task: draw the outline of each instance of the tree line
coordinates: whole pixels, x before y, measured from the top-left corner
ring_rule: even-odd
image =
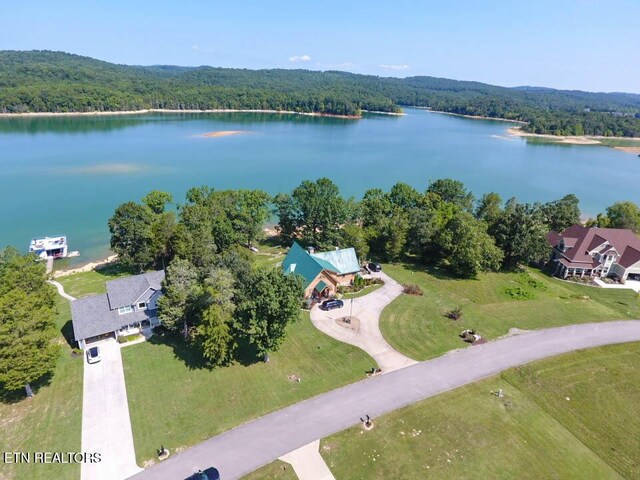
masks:
[[[550,230],[560,231],[580,221],[579,200],[574,194],[546,203],[520,203],[514,197],[505,201],[496,193],[486,193],[477,199],[459,180],[441,179],[431,182],[423,192],[400,181],[387,190],[372,187],[359,199],[343,197],[338,187],[327,177],[312,181],[307,179],[291,191],[272,197],[260,190],[214,190],[206,186],[188,190],[184,203],[177,205],[170,193],[152,190],[138,202],[127,202],[117,207],[108,222],[112,250],[118,254],[120,263],[136,274],[148,268],[165,268],[164,294],[158,301],[159,316],[164,326],[200,352],[209,366],[224,365],[245,356],[248,349],[255,360],[277,350],[286,338],[287,326],[299,318],[303,289],[301,277],[284,274],[281,269],[256,266],[249,247],[262,237],[264,223],[275,214],[281,243],[296,241],[325,251],[338,247],[354,247],[361,261],[368,259],[434,265],[455,277],[472,278],[485,271],[510,270],[522,264],[541,264],[549,259],[550,250],[545,237]],[[23,255],[9,246],[0,253],[0,392],[14,392],[53,373],[60,350],[56,337],[54,289],[46,283],[45,265],[32,254]],[[640,207],[631,201],[620,201],[586,223],[600,227],[627,228],[640,233]]]
[[[640,136],[640,95],[620,93],[596,93],[538,88],[506,88],[475,82],[458,81],[425,76],[404,78],[382,77],[333,71],[281,70],[255,70],[200,67],[153,66],[147,67],[119,65],[61,52],[39,51],[21,52],[0,50],[0,112],[73,112],[138,110],[147,108],[192,110],[197,109],[264,109],[344,115],[358,115],[364,110],[398,112],[401,105],[423,107],[452,113],[523,121],[525,131],[558,135],[598,135],[624,137]]]

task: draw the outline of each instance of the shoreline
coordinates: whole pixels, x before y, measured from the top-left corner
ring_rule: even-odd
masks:
[[[90,262],[82,266],[68,269],[58,270],[54,270],[52,274],[52,278],[58,278],[79,273],[87,272],[98,269],[117,262],[117,254],[113,254],[101,260]]]
[[[522,131],[521,127],[511,127],[506,130],[509,135],[517,137],[546,139],[551,141],[551,143],[575,145],[597,145],[604,146],[628,153],[640,154],[640,137],[616,137],[594,136],[587,135],[581,136],[560,136],[548,134],[537,134]],[[622,146],[608,145],[601,140],[621,140],[633,142],[638,142],[638,146]]]
[[[519,124],[523,125],[527,123],[527,122],[517,120],[500,118],[501,117],[488,117],[476,115],[471,115],[461,114],[450,112],[440,111],[434,110],[428,107],[414,106],[406,106],[409,108],[413,108],[420,109],[425,111],[434,113],[450,115],[465,118],[477,120],[489,120],[506,122]]]
[[[107,111],[73,112],[35,112],[13,113],[0,113],[0,118],[17,118],[40,117],[77,116],[99,116],[122,115],[135,115],[153,113],[256,113],[279,114],[287,114],[318,117],[324,117],[348,119],[361,119],[363,115],[346,115],[332,114],[317,112],[299,112],[284,110],[254,109],[210,109],[206,110],[198,109],[183,110],[177,109],[143,109],[141,110]],[[403,113],[387,112],[367,111],[367,113],[398,115],[403,115]]]

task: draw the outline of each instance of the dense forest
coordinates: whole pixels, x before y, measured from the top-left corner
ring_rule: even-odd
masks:
[[[640,95],[623,93],[595,93],[532,87],[505,88],[476,82],[460,81],[424,76],[403,78],[381,77],[334,71],[285,70],[281,69],[255,70],[205,67],[143,66],[118,65],[85,57],[60,52],[42,51],[0,51],[0,112],[10,113],[31,112],[76,112],[138,110],[147,108],[192,110],[197,109],[263,109],[343,115],[359,115],[363,110],[397,112],[401,106],[418,106],[451,113],[501,118],[526,122],[523,128],[528,132],[562,135],[600,135],[625,137],[640,136]]]

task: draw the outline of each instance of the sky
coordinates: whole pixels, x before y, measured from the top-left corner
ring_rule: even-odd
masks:
[[[384,76],[404,76],[426,75],[464,80],[473,80],[506,86],[529,85],[595,91],[622,91],[640,93],[640,0],[508,0],[388,1],[234,0],[229,1],[203,0],[74,0],[0,0],[0,49],[22,50],[41,49],[65,51],[117,63],[145,65],[166,64],[189,66],[205,65],[246,68],[299,68],[319,70],[340,70]]]

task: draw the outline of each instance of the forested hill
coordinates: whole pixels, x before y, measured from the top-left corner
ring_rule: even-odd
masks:
[[[401,105],[420,106],[453,113],[527,121],[525,129],[531,132],[570,135],[640,136],[640,95],[623,93],[594,93],[533,87],[506,88],[477,82],[459,81],[425,76],[404,78],[381,77],[333,71],[281,70],[252,70],[205,67],[139,66],[118,65],[89,58],[60,52],[40,51],[0,51],[0,112],[68,112],[137,110],[148,108],[171,109],[267,109],[347,115],[357,115],[363,110],[397,112]]]

